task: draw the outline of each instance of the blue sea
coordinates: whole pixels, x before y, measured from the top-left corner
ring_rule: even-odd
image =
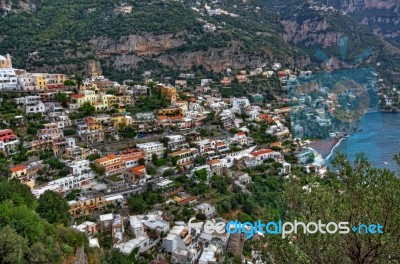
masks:
[[[375,112],[371,113],[367,113],[362,119],[361,124],[362,131],[355,133],[344,139],[338,144],[331,155],[326,162],[329,166],[337,151],[346,154],[349,160],[354,160],[356,153],[364,152],[373,166],[380,168],[386,168],[396,172],[398,168],[396,163],[393,159],[394,154],[400,153],[400,113],[388,113]]]

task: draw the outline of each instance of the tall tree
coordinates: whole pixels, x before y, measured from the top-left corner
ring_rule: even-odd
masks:
[[[267,260],[279,263],[360,263],[368,264],[375,263],[398,263],[400,259],[398,247],[400,240],[400,182],[395,173],[387,170],[373,168],[364,155],[358,155],[353,163],[348,162],[343,154],[338,154],[333,163],[338,173],[332,173],[327,177],[323,179],[315,175],[308,175],[301,179],[292,179],[285,185],[285,193],[288,210],[286,220],[291,221],[296,220],[304,222],[317,222],[321,219],[322,223],[335,222],[349,222],[349,228],[357,227],[361,224],[379,224],[383,226],[383,234],[366,234],[364,228],[362,233],[351,231],[347,234],[322,234],[318,232],[314,234],[304,234],[300,232],[291,235],[286,239],[271,235],[265,237],[269,245],[264,256]]]
[[[79,74],[75,76],[75,80],[77,85],[78,90],[80,90],[80,88],[83,83],[83,79],[82,75]]]
[[[67,107],[68,105],[68,97],[66,93],[64,93],[58,92],[55,96],[55,100],[59,102],[63,107]]]
[[[28,249],[28,243],[27,239],[23,238],[22,236],[18,235],[16,231],[9,226],[5,226],[0,229],[0,263],[6,263],[15,264],[24,263],[24,255]]]
[[[85,102],[81,105],[83,106],[80,106],[78,110],[81,112],[82,112],[87,116],[92,115],[95,111],[96,110],[94,106],[89,102]]]
[[[39,215],[40,216],[45,219],[50,223],[62,223],[66,224],[68,221],[70,216],[69,211],[69,207],[67,201],[57,193],[52,191],[48,190],[42,194],[38,200],[38,206],[36,210]]]

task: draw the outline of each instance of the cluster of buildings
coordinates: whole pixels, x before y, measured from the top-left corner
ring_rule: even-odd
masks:
[[[17,90],[28,91],[46,91],[51,90],[64,88],[65,74],[34,73],[30,73],[24,70],[14,69],[12,65],[12,61],[11,57],[8,53],[5,57],[0,55],[0,91],[13,91]]]
[[[192,89],[188,88],[186,80],[195,78],[194,74],[186,73],[180,75],[174,86],[162,83],[137,85],[120,84],[93,73],[93,77],[83,80],[76,92],[54,86],[56,90],[43,86],[43,82],[50,86],[50,74],[41,79],[43,87],[28,95],[14,98],[14,103],[28,116],[34,114],[44,120],[34,136],[27,140],[21,140],[12,129],[0,130],[0,150],[7,155],[16,154],[21,146],[33,154],[50,151],[55,159],[62,163],[66,173],[59,177],[44,160],[37,159],[14,165],[10,168],[11,177],[16,178],[31,188],[34,195],[39,198],[47,189],[65,196],[78,189],[75,199],[68,202],[71,216],[75,219],[90,214],[97,220],[73,223],[74,228],[88,235],[91,246],[99,246],[97,234],[106,232],[111,235],[113,247],[128,255],[137,249],[142,253],[156,247],[162,256],[168,256],[173,263],[218,263],[228,251],[240,257],[243,249],[244,237],[209,231],[205,228],[207,221],[222,222],[214,205],[199,195],[194,195],[175,179],[180,176],[211,187],[214,175],[229,177],[234,186],[244,193],[251,194],[252,179],[247,170],[268,163],[276,163],[276,174],[281,175],[291,174],[291,164],[285,161],[282,143],[291,139],[292,134],[286,124],[287,118],[291,113],[291,107],[273,108],[266,103],[262,94],[251,94],[246,97],[223,98],[217,86],[228,90],[234,78],[240,84],[250,83],[250,77],[256,75],[274,75],[282,66],[273,65],[277,69],[271,72],[258,68],[248,72],[242,71],[234,76],[229,68],[222,80],[201,79],[199,84]],[[128,197],[151,190],[161,194],[166,205],[188,208],[208,219],[197,223],[178,221],[172,223],[167,214],[161,211],[153,211],[140,215],[129,215],[126,210]],[[145,100],[155,91],[162,99],[167,101],[169,106],[146,112],[130,113],[125,109]],[[276,139],[275,143],[258,146],[252,136],[250,126],[254,129],[265,128],[265,135]],[[135,132],[134,136],[126,139],[126,145],[118,151],[112,151],[106,147],[123,139],[122,132],[127,128]],[[89,115],[73,118],[88,102],[94,109]],[[278,71],[283,86],[293,74],[289,71]],[[8,55],[0,64],[6,69],[12,69],[11,60]],[[67,100],[63,103],[55,100],[59,90],[66,94]],[[212,122],[216,134],[204,133]],[[26,124],[25,116],[20,116],[20,126]],[[52,174],[52,178],[43,181],[44,176]],[[309,99],[305,96],[298,99],[305,102]]]
[[[105,232],[111,235],[113,243],[113,247],[126,255],[130,255],[135,249],[140,253],[145,252],[155,247],[159,248],[158,254],[166,257],[170,257],[171,263],[200,263],[204,264],[213,263],[219,263],[228,252],[236,256],[241,256],[245,239],[243,235],[235,234],[230,234],[224,231],[218,232],[208,229],[206,225],[221,224],[227,224],[224,220],[218,218],[213,219],[215,208],[207,203],[200,204],[195,207],[196,212],[208,211],[208,220],[195,222],[191,218],[190,222],[178,221],[173,225],[169,222],[166,215],[161,211],[153,211],[146,214],[138,215],[123,215],[111,213],[99,215],[96,222],[90,221],[86,221],[78,225],[73,225],[73,228],[88,235],[91,246],[99,247],[99,242],[95,235]]]

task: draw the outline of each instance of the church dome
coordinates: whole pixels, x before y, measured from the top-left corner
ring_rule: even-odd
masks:
[[[0,56],[0,61],[3,60],[7,60],[7,58],[1,55]]]

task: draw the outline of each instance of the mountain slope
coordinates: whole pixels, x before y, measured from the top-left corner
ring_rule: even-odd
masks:
[[[234,0],[228,2],[190,1],[179,2],[175,1],[95,0],[84,1],[74,0],[41,0],[12,0],[10,4],[0,6],[2,16],[0,20],[0,54],[11,53],[14,58],[15,66],[37,71],[60,71],[68,73],[82,72],[88,74],[93,70],[103,71],[107,75],[118,80],[133,77],[145,70],[157,70],[161,72],[165,69],[189,70],[198,68],[208,71],[219,72],[228,67],[239,69],[259,67],[278,61],[288,66],[293,64],[302,67],[319,67],[321,62],[315,59],[314,55],[317,49],[323,49],[330,55],[339,58],[338,40],[343,36],[349,37],[347,59],[354,60],[367,48],[371,48],[373,55],[366,57],[368,63],[382,62],[386,67],[382,70],[385,77],[396,79],[393,75],[400,67],[398,63],[399,50],[379,37],[372,34],[366,27],[350,16],[341,14],[339,10],[325,12],[313,10],[312,5],[322,5],[301,0],[250,0],[246,1]]]

